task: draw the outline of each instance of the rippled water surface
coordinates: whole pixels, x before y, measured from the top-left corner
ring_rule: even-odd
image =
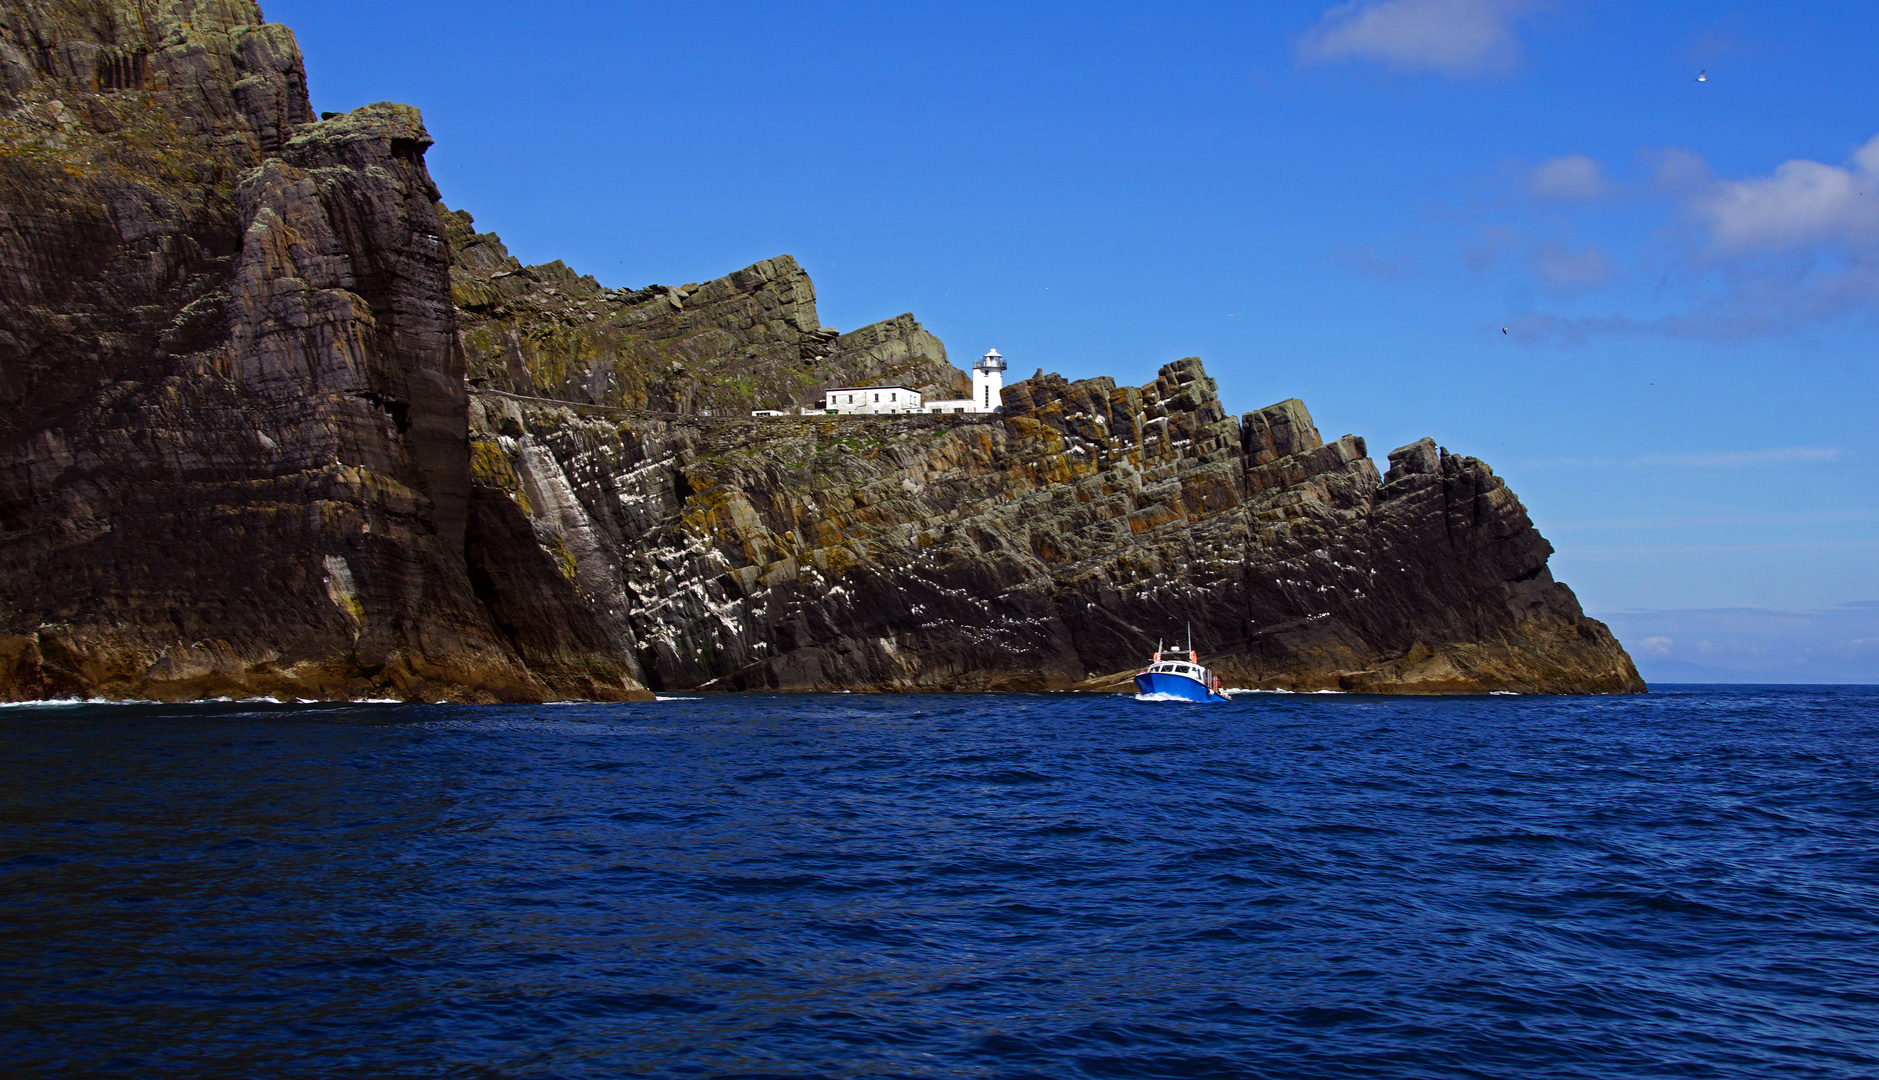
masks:
[[[0,709],[0,1072],[42,1076],[331,1077],[1874,1077],[1879,1060],[1879,688],[1674,688],[1642,698],[1407,699],[1260,695],[1209,707],[1072,696],[723,696],[622,706],[73,706]]]

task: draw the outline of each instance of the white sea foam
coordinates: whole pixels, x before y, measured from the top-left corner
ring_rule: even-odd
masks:
[[[1270,689],[1244,688],[1230,688],[1220,691],[1227,696],[1261,694],[1279,694],[1283,695],[1302,694],[1330,694],[1337,695],[1349,693],[1347,691],[1326,689],[1311,691],[1298,691],[1281,688]]]
[[[703,697],[691,696],[677,696],[655,695],[655,701],[692,701],[703,700]]]

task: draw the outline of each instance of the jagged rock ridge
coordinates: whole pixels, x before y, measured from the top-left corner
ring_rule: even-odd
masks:
[[[454,255],[451,277],[471,387],[645,410],[726,415],[807,404],[830,386],[873,380],[901,382],[952,398],[970,394],[970,379],[949,363],[943,344],[908,313],[843,335],[819,323],[813,282],[791,256],[779,256],[710,283],[611,290],[557,262],[524,268],[492,233],[477,233],[467,211],[442,211]]]
[[[1003,418],[750,420],[748,410],[811,401],[827,385],[879,380],[962,394],[965,377],[910,314],[842,335],[819,324],[809,277],[786,255],[706,284],[612,291],[558,263],[524,268],[464,213],[443,209],[422,160],[430,141],[415,110],[384,104],[314,121],[293,36],[241,0],[79,4],[7,0],[0,21],[0,459],[0,695],[188,697],[221,694],[507,699],[637,696],[652,687],[955,688],[1103,686],[1181,622],[1230,683],[1427,691],[1642,689],[1624,651],[1545,571],[1549,547],[1487,466],[1425,443],[1398,450],[1381,478],[1354,436],[1324,444],[1299,402],[1228,419],[1197,360],[1179,362],[1141,389],[1041,375],[1006,389]]]
[[[1354,435],[1324,444],[1302,403],[1291,400],[1239,419],[1226,417],[1198,360],[1170,364],[1144,389],[1042,375],[1007,389],[1003,419],[749,419],[637,416],[480,395],[474,437],[491,439],[511,467],[489,481],[530,501],[537,490],[562,490],[568,525],[620,560],[645,677],[657,688],[906,689],[1098,688],[1122,685],[1148,643],[1192,625],[1197,646],[1231,684],[1272,688],[1430,692],[1631,690],[1641,686],[1622,649],[1545,570],[1550,550],[1510,491],[1478,460],[1448,454],[1428,441],[1398,450],[1381,478]]]

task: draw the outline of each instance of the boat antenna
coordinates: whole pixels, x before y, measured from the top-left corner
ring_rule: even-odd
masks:
[[[1192,644],[1191,621],[1190,619],[1186,624],[1187,632],[1187,643],[1188,651],[1192,652]]]

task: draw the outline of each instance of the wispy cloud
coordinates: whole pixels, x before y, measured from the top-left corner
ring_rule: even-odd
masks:
[[[1571,555],[1575,562],[1608,562],[1627,563],[1644,556],[1679,555],[1711,555],[1723,553],[1748,553],[1764,555],[1815,552],[1879,551],[1879,541],[1855,540],[1725,543],[1643,544],[1575,547]]]
[[[1523,179],[1528,192],[1538,198],[1567,201],[1582,201],[1598,198],[1613,190],[1600,163],[1588,156],[1575,153],[1549,159],[1527,170]]]
[[[1305,61],[1364,60],[1378,62],[1398,71],[1434,72],[1453,77],[1467,77],[1508,70],[1520,56],[1520,43],[1513,27],[1517,18],[1537,6],[1529,0],[1356,0],[1330,8],[1298,44],[1298,55]]]
[[[1568,467],[1573,468],[1735,468],[1823,463],[1842,460],[1848,456],[1844,449],[1836,447],[1791,446],[1748,450],[1700,452],[1677,454],[1656,454],[1633,458],[1563,458],[1520,462],[1518,468]]]
[[[1601,337],[1653,337],[1721,343],[1789,333],[1851,316],[1879,320],[1879,136],[1853,151],[1844,166],[1803,159],[1786,161],[1765,174],[1718,179],[1699,155],[1675,148],[1645,152],[1651,178],[1632,193],[1669,199],[1671,215],[1656,232],[1655,251],[1643,250],[1627,260],[1656,266],[1666,280],[1713,281],[1688,308],[1668,314],[1567,315],[1544,311],[1520,312],[1501,322],[1519,342],[1579,345]],[[1588,289],[1610,275],[1612,260],[1589,248],[1578,253],[1529,241],[1528,270],[1539,289],[1560,297]],[[1545,162],[1519,177],[1528,194],[1564,200],[1573,194],[1615,193],[1598,161],[1568,154]],[[1497,261],[1499,253],[1521,242],[1503,226],[1490,226],[1480,234],[1497,238],[1493,244],[1478,240],[1463,252],[1464,263],[1478,272]]]
[[[1851,316],[1873,318],[1879,309],[1879,258],[1869,262],[1811,264],[1798,268],[1748,264],[1718,269],[1729,285],[1681,312],[1651,316],[1621,314],[1583,316],[1537,311],[1520,312],[1505,319],[1511,337],[1527,345],[1551,342],[1572,346],[1583,345],[1599,337],[1659,337],[1696,342],[1729,343],[1788,333]]]
[[[1639,156],[1650,171],[1650,187],[1660,194],[1681,196],[1702,190],[1714,182],[1706,160],[1701,155],[1676,147],[1641,149]]]
[[[1795,682],[1879,682],[1879,606],[1868,601],[1808,611],[1744,608],[1629,610],[1592,613],[1610,626],[1630,650],[1647,680],[1674,682],[1738,681]]]
[[[1665,515],[1621,518],[1589,519],[1547,519],[1540,523],[1548,534],[1572,532],[1669,530],[1667,531],[1733,529],[1776,526],[1792,529],[1801,526],[1838,525],[1879,522],[1879,513],[1856,511],[1821,513],[1780,513]]]
[[[1364,245],[1354,248],[1332,250],[1331,257],[1354,268],[1363,275],[1381,280],[1396,281],[1402,280],[1414,269],[1415,261],[1411,256],[1386,254],[1374,245]]]
[[[1845,454],[1841,448],[1825,447],[1792,446],[1757,450],[1668,455],[1651,455],[1639,459],[1639,463],[1645,465],[1665,465],[1689,468],[1727,468],[1749,466],[1828,462],[1837,460]]]
[[[1644,655],[1656,657],[1668,657],[1675,644],[1674,639],[1666,636],[1653,636],[1645,638],[1637,644],[1636,650]]]
[[[1542,287],[1548,292],[1557,295],[1570,295],[1586,291],[1611,280],[1615,274],[1610,262],[1598,248],[1589,245],[1574,252],[1565,242],[1555,241],[1539,245],[1530,255],[1529,261]]]

